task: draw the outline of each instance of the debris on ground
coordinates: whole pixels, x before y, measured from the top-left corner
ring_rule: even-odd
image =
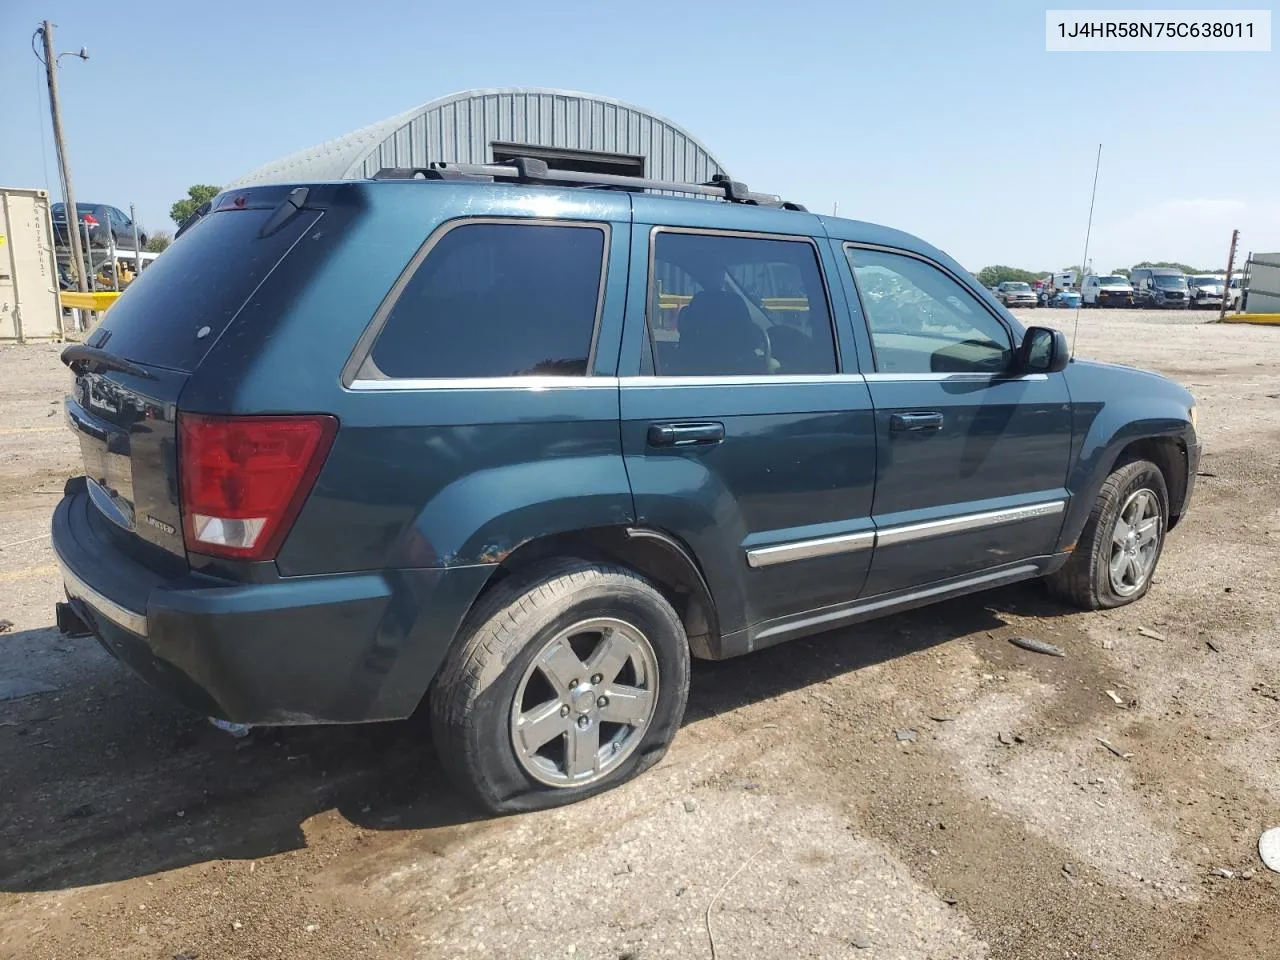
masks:
[[[1062,872],[1069,877],[1074,877],[1076,872],[1074,864],[1067,862],[1062,865]]]
[[[1002,745],[1010,746],[1016,743],[1020,744],[1025,742],[1025,738],[1019,734],[1003,731],[998,734],[998,740]]]
[[[1255,875],[1255,871],[1252,869],[1245,869],[1240,874],[1240,878],[1247,881],[1253,879]]]
[[[1008,637],[1010,643],[1021,648],[1034,652],[1056,657],[1065,657],[1065,650],[1055,645],[1024,636]]]
[[[1127,705],[1126,701],[1122,698],[1113,690],[1108,689],[1104,691],[1117,706],[1126,707]]]
[[[690,813],[695,812],[698,808],[698,803],[693,797],[686,797],[683,802],[683,806],[685,811]]]
[[[1113,640],[1109,639],[1103,639],[1101,642],[1102,649],[1107,650],[1113,650],[1115,645]]]
[[[863,936],[856,936],[850,939],[851,944],[855,949],[862,950],[869,949],[871,945],[869,939]]]
[[[1222,648],[1218,643],[1211,639],[1206,639],[1206,645],[1211,652],[1222,653]]]
[[[929,714],[928,717],[935,722],[940,723],[954,722],[957,718],[956,716],[943,714]]]
[[[56,692],[56,688],[39,681],[18,677],[6,679],[0,679],[0,701],[14,700],[45,693]]]
[[[236,738],[242,738],[247,736],[253,729],[250,724],[236,723],[215,718],[209,717],[209,722],[216,728],[225,732]]]
[[[5,633],[13,629],[14,623],[7,619],[0,619],[0,633]]]
[[[915,730],[909,729],[900,729],[895,732],[895,737],[898,742],[915,742],[917,739],[917,734]]]
[[[1158,631],[1140,625],[1137,629],[1138,634],[1144,637],[1162,642],[1166,641],[1166,636]]]
[[[1280,690],[1263,681],[1261,681],[1251,686],[1251,691],[1259,694],[1264,697],[1280,703]]]
[[[1259,854],[1264,865],[1273,872],[1280,873],[1280,826],[1265,831],[1261,836],[1258,844]]]
[[[1134,754],[1122,751],[1110,743],[1106,738],[1099,737],[1094,738],[1109,751],[1116,756],[1122,759],[1128,760],[1134,756]]]
[[[1229,880],[1234,879],[1235,875],[1234,872],[1228,869],[1219,867],[1220,868],[1214,868],[1211,872],[1214,876]]]

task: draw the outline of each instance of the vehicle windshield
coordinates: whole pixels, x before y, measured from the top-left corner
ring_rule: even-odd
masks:
[[[1099,280],[1100,285],[1121,285],[1129,283],[1125,277],[1119,275],[1103,276]]]
[[[1200,286],[1221,286],[1223,281],[1218,278],[1207,276],[1193,277],[1190,282]]]
[[[1158,274],[1153,277],[1154,285],[1163,289],[1178,290],[1187,288],[1187,281],[1185,277],[1180,275],[1172,275]]]
[[[1028,293],[1032,291],[1029,284],[1022,282],[1013,282],[1006,284],[1005,291],[1009,292]]]

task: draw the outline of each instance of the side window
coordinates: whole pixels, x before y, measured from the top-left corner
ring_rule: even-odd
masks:
[[[878,371],[892,373],[947,373],[964,372],[999,373],[1007,368],[1013,356],[1010,332],[962,285],[934,265],[903,254],[849,247],[845,248],[857,282],[874,349]]]
[[[807,241],[659,231],[653,239],[653,262],[647,315],[653,373],[659,376],[739,376],[805,374],[837,373],[836,349],[827,296],[815,248]]]
[[[400,294],[374,344],[371,357],[378,369],[389,378],[484,378],[527,375],[585,376],[595,328],[603,274],[606,234],[602,227],[508,223],[471,223],[449,229],[427,255]]]

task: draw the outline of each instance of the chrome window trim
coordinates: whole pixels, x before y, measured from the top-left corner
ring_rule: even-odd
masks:
[[[867,382],[957,382],[987,383],[1045,381],[1049,376],[1044,373],[1010,374],[1005,375],[974,372],[962,373],[871,373],[863,375]]]
[[[55,553],[66,591],[69,596],[80,600],[106,619],[120,627],[140,637],[148,637],[148,626],[146,614],[135,612],[111,600],[90,586],[75,573],[71,569],[61,556]]]
[[[785,544],[754,548],[746,551],[747,564],[757,569],[794,561],[841,554],[870,548],[875,545],[876,531],[864,531],[855,533],[843,534]]]
[[[748,565],[756,569],[793,561],[834,555],[873,547],[892,546],[945,535],[988,528],[1062,513],[1066,507],[1066,499],[1057,499],[1023,506],[965,514],[930,521],[892,526],[879,530],[837,535],[750,548],[745,551]]]
[[[876,546],[891,546],[958,532],[965,532],[1058,514],[1065,510],[1066,500],[1059,499],[1026,506],[987,511],[910,524],[894,526],[878,532]]]
[[[604,235],[604,240],[595,314],[587,359],[587,370],[585,376],[565,379],[591,380],[595,362],[608,277],[609,260],[612,249],[612,223],[608,221],[509,216],[462,216],[439,224],[416,251],[380,303],[372,318],[358,339],[342,371],[341,384],[350,390],[356,382],[392,383],[407,380],[427,381],[432,378],[390,378],[377,369],[371,354],[377,339],[404,290],[424,261],[447,234],[461,227],[475,225],[520,225],[573,227],[600,230]],[[439,378],[440,381],[529,379],[525,377],[496,377],[492,378]],[[372,376],[361,376],[370,371]]]
[[[756,375],[696,376],[671,376],[665,377],[644,375],[620,377],[619,382],[623,388],[642,388],[647,389],[685,387],[767,386],[803,385],[810,384],[815,385],[839,383],[859,384],[865,382],[862,374],[808,374],[776,375],[760,374]]]
[[[551,390],[582,389],[618,389],[619,378],[610,376],[598,377],[583,377],[558,375],[538,376],[528,376],[457,378],[408,378],[381,380],[377,379],[357,379],[348,385],[348,389],[359,392],[401,391],[466,390],[521,390],[537,393]]]
[[[657,353],[649,309],[653,305],[657,237],[663,233],[688,234],[702,236],[720,236],[732,238],[767,240],[808,244],[813,252],[827,309],[829,329],[832,341],[836,372],[811,376],[834,377],[844,375],[844,365],[838,332],[838,324],[830,287],[817,239],[805,234],[759,232],[722,228],[667,225],[652,225],[650,230],[645,289],[645,303],[643,311],[646,338],[650,355],[654,360],[655,373],[646,375],[658,380],[667,379],[656,372]],[[709,375],[697,379],[718,379],[722,382],[737,378],[730,376],[714,378]]]
[[[937,269],[949,277],[963,289],[994,319],[1004,328],[1009,337],[1011,351],[1016,350],[1019,340],[1013,327],[1001,316],[959,276],[947,267],[932,258],[914,251],[883,244],[845,240],[841,240],[841,245],[854,287],[862,320],[867,332],[872,353],[872,360],[878,371],[879,363],[875,343],[856,270],[856,266],[850,254],[852,250],[868,250],[900,255],[915,259]],[[999,379],[999,375],[979,374]]]

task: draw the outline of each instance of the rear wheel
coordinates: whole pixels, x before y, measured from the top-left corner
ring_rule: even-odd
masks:
[[[1064,567],[1046,579],[1051,592],[1068,603],[1090,610],[1118,607],[1139,599],[1148,592],[1163,547],[1169,513],[1167,490],[1163,475],[1155,464],[1145,460],[1137,460],[1118,467],[1105,481],[1074,551]]]
[[[498,585],[476,607],[433,684],[430,700],[434,738],[442,761],[460,786],[493,813],[507,813],[559,806],[605,791],[637,775],[661,758],[682,721],[689,684],[689,651],[683,626],[674,609],[652,584],[626,568],[568,559],[516,575]]]

